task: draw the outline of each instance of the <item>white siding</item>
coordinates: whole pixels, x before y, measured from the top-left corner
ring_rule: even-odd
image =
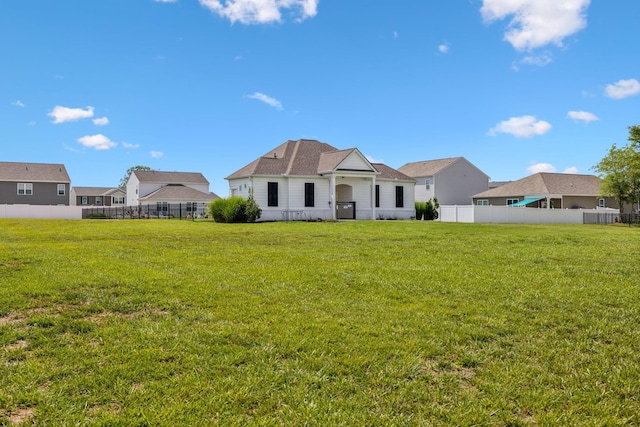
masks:
[[[415,216],[415,199],[414,190],[415,186],[414,182],[382,181],[375,182],[379,185],[380,206],[376,210],[376,219],[409,219]],[[401,208],[396,208],[396,187],[401,185],[404,189],[404,206]]]
[[[359,155],[355,152],[352,152],[347,158],[342,161],[338,167],[339,170],[363,170],[370,171],[372,170],[370,164]]]
[[[127,206],[134,206],[138,204],[138,200],[139,196],[137,192],[139,185],[139,180],[135,174],[131,174],[127,182],[126,187],[126,202]]]

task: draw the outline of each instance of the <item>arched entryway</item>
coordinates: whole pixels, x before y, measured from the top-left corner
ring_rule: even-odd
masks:
[[[336,185],[336,199],[337,219],[356,219],[356,205],[353,199],[353,187],[350,185],[344,184]]]

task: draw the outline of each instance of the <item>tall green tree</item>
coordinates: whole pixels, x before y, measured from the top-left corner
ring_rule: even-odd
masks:
[[[121,179],[119,184],[119,188],[123,188],[126,187],[127,182],[132,172],[138,170],[149,171],[153,170],[153,169],[147,166],[137,165],[138,166],[129,167],[131,168],[127,169],[126,173]]]
[[[619,205],[621,212],[623,212],[625,203],[632,203],[637,202],[640,198],[640,126],[629,126],[629,144],[620,148],[615,144],[610,148],[606,156],[597,164],[593,168],[598,174],[602,181],[600,192],[604,196],[610,195],[614,197]]]

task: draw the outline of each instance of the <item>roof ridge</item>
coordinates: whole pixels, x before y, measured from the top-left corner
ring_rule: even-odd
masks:
[[[285,174],[289,175],[290,174],[294,164],[294,161],[296,157],[302,140],[300,139],[296,141],[294,141],[294,146],[293,151],[289,160]]]

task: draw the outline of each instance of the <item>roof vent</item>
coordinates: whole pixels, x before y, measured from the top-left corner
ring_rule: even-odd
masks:
[[[277,158],[277,153],[274,152],[273,155],[274,158]]]

